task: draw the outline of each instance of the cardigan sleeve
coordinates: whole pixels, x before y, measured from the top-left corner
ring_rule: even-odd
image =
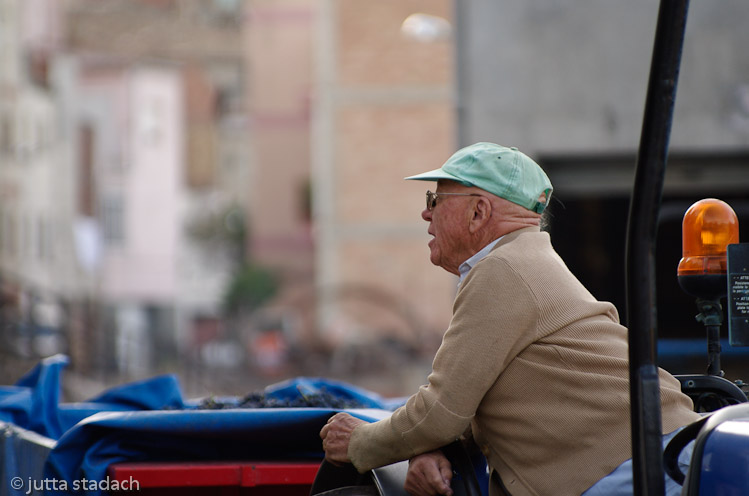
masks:
[[[538,306],[532,293],[521,277],[500,258],[487,257],[474,267],[462,284],[455,301],[452,320],[434,360],[428,383],[388,418],[372,424],[361,425],[353,431],[348,452],[350,459],[360,472],[405,459],[443,446],[461,436],[468,427],[482,399],[512,358],[535,339],[538,319]]]

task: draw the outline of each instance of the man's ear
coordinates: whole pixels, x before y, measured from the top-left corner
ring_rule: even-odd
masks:
[[[472,211],[472,216],[469,222],[469,230],[471,233],[475,233],[485,225],[491,217],[492,213],[492,205],[488,198],[481,196],[475,204]]]

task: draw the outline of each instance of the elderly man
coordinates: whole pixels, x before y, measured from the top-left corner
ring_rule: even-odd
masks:
[[[415,495],[450,494],[451,467],[437,449],[469,433],[486,457],[491,473],[490,494],[524,495],[631,494],[629,396],[627,333],[613,304],[597,301],[566,267],[551,245],[549,235],[539,228],[541,214],[549,203],[553,187],[543,170],[522,152],[490,143],[478,143],[457,151],[440,169],[407,178],[437,182],[436,193],[427,192],[427,205],[421,216],[429,225],[431,262],[460,277],[452,318],[435,358],[428,382],[389,418],[370,424],[343,413],[333,416],[321,431],[326,458],[334,463],[351,462],[360,472],[410,458],[406,489]],[[671,433],[699,418],[675,378],[660,370],[663,433]]]

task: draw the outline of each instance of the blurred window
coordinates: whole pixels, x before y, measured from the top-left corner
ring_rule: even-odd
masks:
[[[112,246],[122,245],[125,240],[124,221],[124,207],[122,197],[113,195],[103,198],[101,208],[101,217],[103,228],[104,241],[107,245]]]
[[[17,224],[14,212],[5,210],[3,218],[3,246],[6,253],[10,256],[14,256],[17,252]]]
[[[213,0],[213,15],[215,20],[227,24],[239,24],[241,20],[241,14],[242,4],[241,0]]]
[[[21,213],[21,234],[20,238],[21,244],[19,254],[23,259],[27,259],[32,255],[33,245],[33,220],[31,215]]]
[[[9,250],[8,249],[8,211],[4,209],[0,203],[0,253],[6,254]]]
[[[13,125],[10,116],[4,113],[0,115],[0,153],[9,154],[13,147]]]
[[[94,174],[93,170],[94,166],[94,145],[95,141],[94,130],[90,124],[85,124],[79,127],[79,143],[80,149],[78,169],[79,184],[78,185],[78,210],[81,215],[88,217],[94,217]]]

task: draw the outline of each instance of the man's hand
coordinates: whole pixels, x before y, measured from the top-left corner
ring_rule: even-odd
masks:
[[[327,423],[320,432],[326,459],[336,465],[350,462],[347,452],[352,432],[358,426],[366,422],[362,420],[345,413],[338,413],[330,418]]]
[[[450,485],[452,477],[452,468],[450,463],[441,451],[433,451],[416,456],[410,460],[404,489],[413,496],[432,496],[439,495],[452,496],[453,492]]]

